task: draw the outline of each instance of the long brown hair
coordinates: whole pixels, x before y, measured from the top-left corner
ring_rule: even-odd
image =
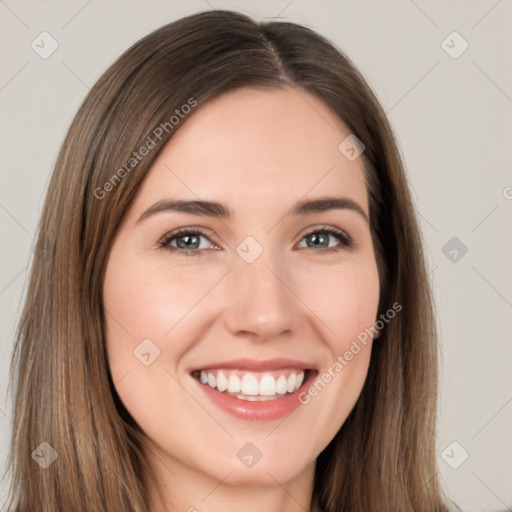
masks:
[[[367,379],[356,405],[339,432],[317,459],[312,505],[327,511],[403,511],[442,512],[449,510],[439,486],[436,465],[434,435],[437,392],[437,342],[431,295],[419,230],[401,158],[390,126],[376,96],[348,58],[333,44],[307,27],[285,22],[257,22],[240,13],[220,10],[197,13],[161,27],[133,45],[104,73],[86,97],[70,127],[57,159],[42,213],[25,305],[18,328],[10,371],[14,389],[14,425],[9,463],[12,479],[9,505],[16,512],[83,512],[87,511],[148,512],[146,482],[151,470],[144,458],[144,435],[116,395],[107,364],[102,289],[106,260],[113,235],[132,198],[162,147],[183,124],[168,121],[185,105],[201,105],[210,99],[238,87],[290,87],[306,90],[320,98],[365,145],[363,157],[370,209],[370,222],[381,287],[379,310],[381,315],[397,301],[403,308],[374,344]],[[45,470],[35,460],[33,450],[49,451],[48,442],[59,458]],[[149,144],[148,136],[156,146],[134,163],[134,152]]]

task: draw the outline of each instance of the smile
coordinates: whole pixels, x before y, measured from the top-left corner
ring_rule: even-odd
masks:
[[[298,397],[302,390],[310,386],[319,372],[311,365],[303,362],[290,359],[277,359],[262,361],[251,359],[238,359],[229,361],[219,362],[192,369],[190,374],[193,380],[199,388],[200,394],[205,397],[216,407],[234,417],[245,420],[274,420],[284,417],[302,405]]]
[[[303,383],[307,370],[292,368],[285,368],[277,370],[262,372],[253,372],[235,369],[216,369],[204,370],[193,372],[193,376],[201,382],[202,384],[218,391],[242,400],[253,401],[262,401],[278,399],[283,397],[298,390]]]

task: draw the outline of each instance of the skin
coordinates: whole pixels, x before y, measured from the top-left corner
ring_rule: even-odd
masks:
[[[309,510],[313,485],[315,459],[341,427],[358,399],[367,374],[372,344],[371,339],[316,397],[279,421],[250,421],[232,417],[206,398],[189,371],[212,362],[244,357],[263,360],[286,356],[310,363],[322,374],[346,351],[358,334],[375,323],[378,308],[379,280],[368,220],[350,209],[334,209],[297,217],[287,213],[297,201],[328,196],[347,197],[358,203],[368,217],[369,211],[361,157],[350,162],[337,148],[351,132],[320,100],[303,90],[241,88],[223,95],[194,110],[163,149],[138,190],[114,238],[108,260],[104,284],[108,354],[112,377],[122,402],[149,438],[147,454],[160,483],[150,480],[151,512],[170,510],[287,512]],[[226,219],[168,211],[152,215],[137,223],[141,214],[156,202],[168,198],[205,199],[223,202],[234,214]],[[174,229],[201,227],[210,235],[201,239],[195,255],[186,256],[174,240],[175,251],[158,247],[159,240]],[[147,367],[134,356],[134,349],[147,337],[159,348],[160,356]],[[235,250],[247,236],[253,236],[264,252],[250,265]],[[243,466],[236,454],[247,442],[255,444],[264,456],[251,469]],[[354,247],[346,248],[337,238],[322,231],[324,225],[340,229],[354,240]],[[325,244],[316,247],[308,233],[326,234]],[[165,494],[165,505],[157,499],[157,488]],[[325,252],[324,245],[339,249]]]

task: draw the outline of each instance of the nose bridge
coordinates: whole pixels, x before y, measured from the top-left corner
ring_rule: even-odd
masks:
[[[264,250],[253,260],[245,255],[252,253],[254,258],[254,247],[255,246],[240,244],[233,269],[229,274],[226,306],[227,323],[228,327],[234,334],[241,331],[250,333],[260,338],[271,338],[293,329],[296,319],[295,309],[297,305],[292,292],[287,285],[287,277],[289,273],[284,270],[283,262],[270,250]],[[242,252],[249,247],[247,253]]]

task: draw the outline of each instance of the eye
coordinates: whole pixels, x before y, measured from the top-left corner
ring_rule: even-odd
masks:
[[[173,251],[178,251],[182,252],[187,256],[196,255],[200,255],[202,250],[211,248],[211,244],[201,244],[201,238],[209,240],[208,235],[200,229],[196,228],[192,229],[188,228],[183,228],[167,234],[158,242],[158,247]]]
[[[305,234],[302,240],[306,240],[306,248],[318,248],[322,249],[322,252],[330,252],[352,247],[353,243],[352,239],[344,232],[336,228],[326,226],[324,227],[318,228]],[[336,245],[330,245],[330,238],[336,239],[339,243]]]
[[[218,247],[212,245],[207,233],[199,228],[182,228],[166,234],[158,243],[158,247],[172,251],[178,251],[182,253],[186,256],[201,255],[202,250],[209,249],[218,250]],[[330,252],[352,247],[353,243],[352,239],[344,232],[336,228],[325,226],[306,233],[301,240],[306,240],[306,248],[311,249],[319,248],[324,252]],[[334,245],[330,244],[330,239],[336,239],[339,243]],[[201,239],[209,241],[202,244]]]

